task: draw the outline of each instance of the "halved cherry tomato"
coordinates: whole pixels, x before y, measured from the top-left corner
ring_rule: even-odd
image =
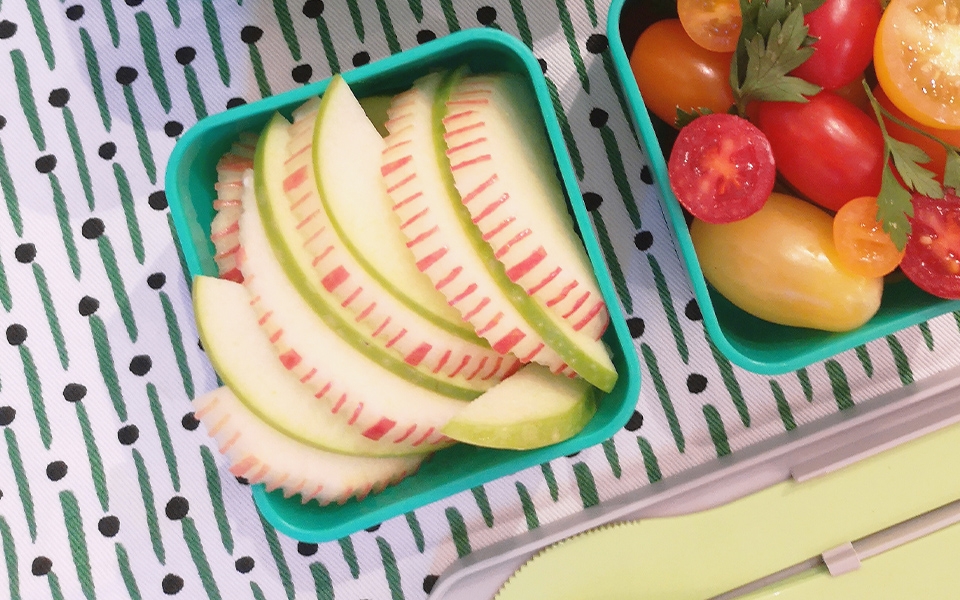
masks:
[[[747,217],[760,209],[772,192],[776,174],[774,159],[770,146],[763,133],[747,120],[730,114],[712,114],[699,117],[682,129],[673,147],[668,164],[668,174],[671,187],[680,203],[694,216],[706,222],[715,224],[733,222]]]
[[[699,45],[714,52],[733,52],[736,48],[742,26],[742,18],[739,0],[677,0],[677,9],[679,18],[685,30],[691,39]]]
[[[734,103],[729,81],[730,66],[732,53],[718,53],[707,50],[693,42],[684,31],[679,19],[668,19],[656,22],[644,30],[633,49],[630,60],[632,69],[645,104],[648,110],[670,125],[675,123],[677,107],[689,112],[698,108],[707,108],[716,113],[725,113]]]
[[[827,0],[821,6],[804,16],[804,23],[809,26],[808,35],[818,38],[813,44],[814,54],[796,69],[791,74],[830,90],[839,88],[858,78],[873,58],[873,42],[882,13],[880,3],[876,0]]]
[[[931,160],[921,166],[934,172],[936,179],[942,182],[945,165],[946,153],[942,145],[931,139],[899,125],[888,119],[884,119],[888,134],[897,140],[917,146],[927,154]],[[947,130],[933,128],[913,120],[894,105],[884,91],[882,87],[876,86],[873,93],[877,101],[895,117],[935,136],[950,145],[960,147],[960,130]]]
[[[835,211],[848,201],[861,196],[875,196],[879,193],[883,168],[884,146],[883,136],[876,121],[846,100],[831,92],[824,91],[811,98],[806,103],[788,102],[761,102],[757,110],[755,122],[770,142],[779,172],[798,192],[821,206]]]
[[[864,196],[850,201],[843,205],[835,215],[833,223],[833,237],[841,267],[854,273],[867,277],[881,277],[895,270],[900,263],[904,253],[898,250],[888,234],[883,229],[882,223],[877,221],[877,198],[870,196]]]
[[[934,199],[916,194],[912,197],[914,215],[911,220],[912,229],[901,265],[902,272],[919,288],[938,297],[960,300],[960,200],[952,190],[948,189],[943,199]]]
[[[874,43],[874,63],[878,81],[893,103],[905,113],[917,121],[932,127],[947,129],[960,129],[960,57],[958,53],[960,30],[960,0],[891,0],[883,15]]]

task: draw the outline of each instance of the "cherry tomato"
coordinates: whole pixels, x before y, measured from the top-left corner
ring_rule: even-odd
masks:
[[[787,102],[762,102],[756,112],[756,124],[769,140],[779,173],[800,193],[821,206],[835,211],[848,201],[861,196],[877,196],[880,188],[884,154],[883,136],[876,121],[842,98],[830,92],[821,92],[805,103]]]
[[[902,272],[919,288],[938,297],[960,300],[960,200],[953,191],[948,189],[943,199],[934,199],[916,194],[912,198],[914,214],[911,220],[912,229],[901,265]]]
[[[742,219],[758,211],[772,192],[776,174],[774,159],[768,142],[760,130],[743,118],[728,114],[711,114],[699,117],[682,129],[673,147],[668,164],[668,174],[671,187],[680,203],[694,216],[709,223],[726,223]]]
[[[832,91],[839,96],[844,98],[852,103],[858,108],[872,118],[876,118],[875,117],[869,98],[863,85],[864,78],[862,74],[849,83]]]
[[[960,129],[960,59],[957,52],[960,27],[960,0],[891,0],[883,15],[874,43],[874,63],[878,81],[893,103],[905,113],[917,121],[932,127],[947,129]]]
[[[693,42],[684,31],[679,19],[668,19],[655,22],[641,34],[631,54],[631,66],[646,108],[671,126],[675,123],[677,107],[689,112],[698,108],[707,108],[716,113],[724,113],[734,104],[729,82],[729,76],[732,53],[711,52]]]
[[[897,140],[917,146],[927,154],[931,160],[921,166],[934,172],[937,180],[942,182],[945,165],[946,153],[942,145],[931,139],[899,125],[888,119],[884,119],[888,134]],[[946,130],[933,128],[913,120],[894,105],[881,87],[877,85],[873,93],[878,102],[895,117],[937,137],[946,143],[956,147],[960,147],[960,130]]]
[[[882,13],[878,0],[827,0],[820,7],[804,16],[804,21],[809,27],[808,34],[819,39],[813,43],[814,55],[794,70],[791,74],[830,90],[837,89],[860,77],[873,58],[872,45]]]
[[[677,0],[677,7],[678,15],[684,29],[691,39],[699,45],[714,52],[733,52],[736,48],[742,26],[742,18],[739,0]]]
[[[832,219],[824,210],[792,196],[773,193],[758,213],[737,222],[715,225],[694,219],[690,233],[705,279],[721,294],[741,309],[759,318],[784,325],[813,328],[830,331],[846,331],[860,326],[872,317],[880,306],[884,279],[863,277],[840,268],[832,237]]]
[[[895,270],[900,263],[904,253],[898,249],[876,218],[878,209],[876,197],[864,196],[850,201],[843,205],[835,215],[833,223],[833,237],[840,265],[847,270],[865,277],[881,277]]]

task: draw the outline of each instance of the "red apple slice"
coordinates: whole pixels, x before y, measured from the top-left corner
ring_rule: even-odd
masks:
[[[233,145],[230,150],[221,157],[217,164],[217,182],[215,186],[217,197],[213,202],[213,207],[216,213],[211,222],[211,238],[215,251],[214,260],[217,265],[219,277],[238,282],[242,281],[242,275],[237,266],[237,253],[239,249],[239,227],[238,222],[241,210],[242,179],[244,171],[253,167],[253,158],[257,137],[253,134],[247,134]]]

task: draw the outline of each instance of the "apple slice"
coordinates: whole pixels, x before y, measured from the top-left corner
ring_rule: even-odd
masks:
[[[554,374],[541,365],[529,364],[478,398],[448,422],[442,431],[451,438],[478,446],[504,449],[523,450],[542,447],[563,441],[579,433],[597,411],[597,389],[581,378],[572,379]]]
[[[257,136],[253,134],[244,134],[217,163],[217,182],[215,186],[217,197],[212,204],[216,212],[211,222],[211,239],[215,249],[214,260],[221,278],[238,282],[242,281],[242,275],[237,267],[237,253],[239,249],[239,228],[238,221],[241,209],[240,198],[243,174],[246,169],[252,168]]]
[[[267,425],[303,444],[340,453],[373,456],[393,456],[425,452],[362,436],[356,428],[348,424],[344,414],[333,415],[325,403],[317,401],[307,387],[300,383],[279,361],[270,342],[259,326],[257,316],[250,304],[251,298],[243,286],[227,280],[199,276],[193,279],[193,305],[199,333],[206,353],[217,373],[241,403]]]
[[[593,271],[569,214],[536,101],[528,85],[516,74],[503,73],[470,76],[457,70],[443,120],[448,157],[456,187],[473,220],[504,266],[509,278],[572,324],[573,328],[599,340],[609,323],[609,315]]]
[[[280,488],[286,498],[299,493],[304,503],[314,499],[322,505],[334,502],[343,503],[352,498],[362,499],[372,492],[376,493],[415,472],[425,458],[424,454],[396,457],[367,457],[344,455],[316,448],[287,437],[263,422],[252,412],[225,386],[193,399],[194,415],[202,422],[222,453],[230,463],[230,472],[237,477],[244,477],[252,484],[263,483],[269,492]]]
[[[605,391],[611,390],[618,376],[603,342],[572,326],[512,281],[474,224],[454,185],[440,124],[452,81],[449,76],[435,73],[418,80],[413,89],[396,97],[386,125],[390,132],[384,152],[381,173],[401,223],[401,229],[410,241],[421,240],[411,247],[418,265],[480,335],[488,340],[495,350],[514,353],[523,362],[538,362],[558,373],[575,373]]]
[[[251,296],[251,305],[283,365],[290,371],[335,413],[347,414],[349,423],[360,428],[364,436],[375,440],[383,438],[404,446],[429,448],[449,444],[450,440],[438,432],[439,428],[466,404],[465,400],[441,394],[397,375],[374,361],[355,346],[356,339],[350,339],[350,328],[340,329],[345,324],[329,318],[334,313],[315,311],[303,297],[274,254],[263,228],[253,187],[253,173],[249,170],[244,178],[243,211],[240,222],[240,267],[244,277],[244,284]]]
[[[336,110],[311,113],[305,109],[295,111],[296,119],[288,130],[290,152],[285,160],[263,160],[257,172],[271,173],[262,179],[273,186],[273,192],[258,194],[260,198],[270,198],[276,214],[281,211],[275,200],[284,191],[295,216],[299,236],[277,235],[273,226],[267,223],[272,242],[292,246],[295,240],[301,240],[317,279],[325,290],[353,313],[358,322],[368,327],[372,337],[383,340],[410,362],[430,372],[454,378],[458,384],[482,391],[515,371],[519,364],[518,358],[497,351],[476,335],[416,268],[411,254],[397,238],[396,225],[389,235],[382,234],[380,225],[395,217],[383,192],[379,174],[379,154],[383,143],[345,84],[335,77],[320,106],[330,106],[331,98],[347,98],[346,114]],[[313,122],[327,121],[322,114],[349,125],[346,129],[339,129],[337,149],[330,161],[338,167],[322,180],[333,185],[324,188],[315,177]],[[351,228],[350,237],[331,220],[328,206],[359,205],[361,219]],[[383,272],[410,273],[415,277],[407,281],[407,290],[420,289],[416,301],[398,291],[398,282],[391,283],[381,276]],[[438,304],[455,315],[458,325],[451,328],[449,320],[439,318],[435,309]],[[365,253],[360,253],[353,240],[364,238]],[[278,164],[287,175],[276,180],[273,174]],[[347,163],[336,162],[339,156],[348,157]],[[369,135],[355,134],[365,126]],[[354,136],[367,142],[352,142]],[[351,118],[349,108],[357,109]]]

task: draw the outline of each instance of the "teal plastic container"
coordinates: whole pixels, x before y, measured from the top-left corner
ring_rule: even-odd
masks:
[[[876,315],[864,325],[850,332],[836,333],[779,325],[756,318],[733,305],[706,282],[693,246],[683,211],[669,185],[666,160],[676,135],[672,127],[647,111],[631,70],[628,57],[642,31],[655,21],[676,16],[676,2],[669,0],[613,0],[609,13],[607,31],[614,62],[635,128],[640,136],[678,243],[678,247],[690,277],[706,330],[717,347],[731,362],[747,370],[762,374],[773,375],[796,370],[902,329],[959,309],[960,302],[941,299],[922,291],[905,278],[889,276],[885,285],[881,306]]]
[[[467,65],[475,72],[508,71],[523,75],[536,94],[567,198],[611,314],[611,324],[604,338],[611,350],[619,376],[615,389],[601,399],[598,413],[578,435],[559,444],[530,451],[504,451],[457,445],[435,453],[421,468],[418,473],[376,495],[339,505],[302,504],[298,495],[286,500],[279,491],[267,493],[262,485],[253,487],[254,500],[262,515],[281,532],[304,542],[321,542],[337,539],[459,492],[595,445],[612,436],[630,418],[639,396],[640,376],[639,362],[587,212],[576,179],[540,66],[528,48],[511,36],[495,30],[471,28],[342,74],[358,97],[395,93],[405,90],[416,79],[433,71]],[[166,192],[183,255],[191,276],[217,274],[209,235],[217,161],[242,131],[260,131],[276,111],[289,116],[292,110],[311,97],[322,94],[329,79],[208,117],[186,132],[173,150],[166,172]]]

